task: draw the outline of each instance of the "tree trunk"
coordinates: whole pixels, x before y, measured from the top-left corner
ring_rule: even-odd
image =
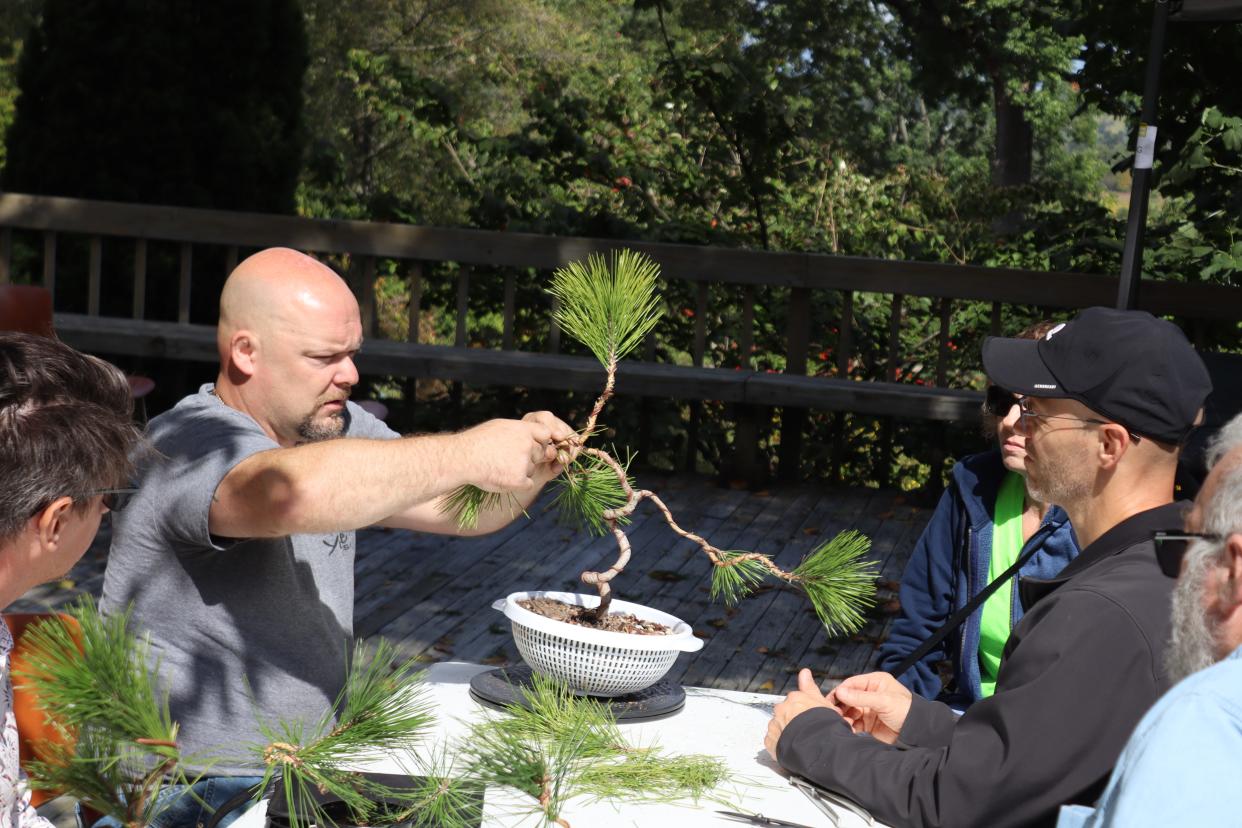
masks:
[[[992,163],[992,185],[998,188],[1007,188],[1027,184],[1031,181],[1033,132],[1024,108],[1011,100],[1003,79],[993,74],[993,84],[995,123],[995,146]],[[993,225],[994,231],[1001,235],[1015,232],[1021,219],[1020,212],[1015,210],[997,218]]]

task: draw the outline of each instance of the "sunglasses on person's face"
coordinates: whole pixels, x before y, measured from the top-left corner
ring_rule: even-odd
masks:
[[[1019,401],[1017,395],[995,385],[991,385],[987,388],[984,406],[985,413],[1004,419],[1012,409]]]
[[[84,494],[85,499],[101,496],[103,504],[109,511],[118,512],[123,510],[133,495],[138,492],[138,488],[115,488],[96,490]]]
[[[1158,562],[1163,573],[1168,577],[1177,578],[1180,573],[1182,561],[1191,542],[1195,540],[1205,540],[1217,542],[1223,539],[1217,535],[1198,533],[1166,531],[1155,531],[1152,536]]]

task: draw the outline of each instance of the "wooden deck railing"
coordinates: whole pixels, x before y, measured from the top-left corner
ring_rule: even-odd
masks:
[[[88,239],[85,314],[58,313],[55,325],[63,338],[89,351],[215,361],[212,327],[191,324],[191,292],[196,247],[224,247],[225,273],[253,249],[277,245],[348,258],[350,282],[359,298],[365,332],[373,338],[378,332],[374,287],[378,261],[398,260],[410,278],[409,342],[369,341],[358,361],[363,372],[458,380],[466,383],[591,391],[600,387],[603,372],[593,360],[559,354],[559,333],[549,318],[548,353],[514,351],[517,273],[523,269],[550,270],[591,254],[626,246],[648,254],[659,263],[665,280],[686,280],[695,286],[689,366],[654,362],[655,340],[644,350],[648,360],[629,363],[619,376],[619,392],[694,400],[714,399],[750,406],[825,409],[895,417],[955,421],[977,417],[979,393],[946,387],[953,307],[959,302],[989,302],[991,329],[999,332],[1005,305],[1075,308],[1113,304],[1118,280],[1106,276],[668,244],[304,218],[0,193],[0,284],[17,276],[34,281],[35,274],[12,274],[14,232],[42,235],[41,283],[56,292],[58,246],[63,235]],[[1232,288],[1198,284],[1146,283],[1141,297],[1145,309],[1190,320],[1236,320],[1242,317],[1242,293]],[[897,383],[904,307],[909,296],[934,298],[938,317],[934,387]],[[885,381],[860,382],[847,378],[855,340],[854,299],[859,294],[890,294]],[[425,267],[438,262],[457,262],[453,346],[418,342]],[[751,370],[755,307],[763,289],[786,288],[785,370],[782,374]],[[740,370],[704,365],[708,341],[707,314],[712,285],[741,285],[742,313],[731,330],[743,362]],[[105,237],[133,240],[132,305],[129,317],[100,316]],[[840,291],[835,377],[808,376],[813,291]],[[500,349],[470,348],[467,324],[471,286],[480,278],[504,280]],[[179,244],[177,275],[160,273],[148,283],[148,242]],[[146,320],[146,296],[176,285],[176,321]],[[800,419],[796,416],[784,419],[781,466],[796,459],[801,448]]]

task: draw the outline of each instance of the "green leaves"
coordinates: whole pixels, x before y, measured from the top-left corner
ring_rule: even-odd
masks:
[[[816,549],[802,561],[793,573],[799,584],[806,592],[817,615],[830,634],[853,632],[862,627],[865,621],[863,611],[874,603],[876,562],[861,560],[870,550],[870,539],[854,530],[849,530],[839,534]]]
[[[555,271],[549,291],[560,303],[554,314],[556,322],[568,333],[588,347],[600,362],[606,366],[623,358],[636,348],[656,325],[661,314],[655,290],[660,268],[648,256],[626,249],[612,252],[608,259],[596,254],[589,255],[585,262],[574,262]]]

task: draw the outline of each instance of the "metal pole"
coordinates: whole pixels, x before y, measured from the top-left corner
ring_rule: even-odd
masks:
[[[1146,72],[1141,119],[1137,137],[1128,218],[1116,307],[1121,310],[1137,308],[1141,274],[1143,238],[1147,214],[1150,185],[1151,167],[1156,145],[1156,122],[1159,80],[1169,10],[1167,0],[1159,0],[1154,4],[1151,37]]]

